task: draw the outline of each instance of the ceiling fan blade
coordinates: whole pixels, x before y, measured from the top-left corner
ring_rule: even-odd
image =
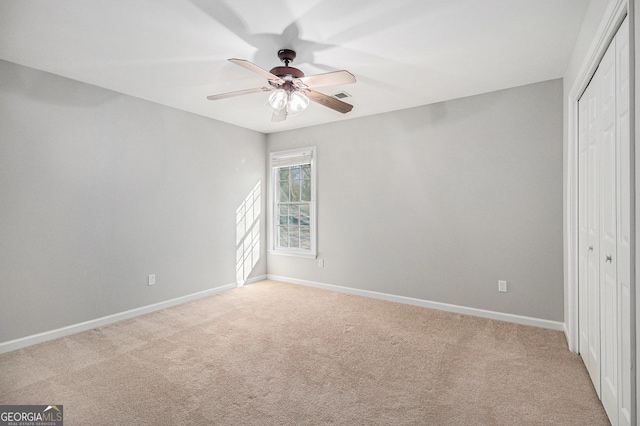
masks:
[[[230,92],[214,95],[207,96],[207,99],[212,100],[216,100],[221,99],[238,96],[248,94],[259,92],[264,92],[273,90],[272,88],[264,86],[266,87],[255,88],[238,91]]]
[[[246,60],[240,59],[232,58],[227,60],[231,62],[242,67],[260,75],[269,80],[274,80],[281,81],[282,79],[275,75],[269,72]]]
[[[329,96],[313,90],[305,90],[308,98],[313,101],[327,107],[344,114],[352,110],[353,105],[349,104],[331,96]]]
[[[274,111],[272,115],[271,121],[274,122],[280,122],[285,121],[287,116],[286,109],[283,109],[278,112]]]
[[[327,86],[331,85],[350,84],[356,82],[355,76],[346,70],[337,71],[308,76],[296,79],[295,82],[301,82],[305,86],[309,88]]]

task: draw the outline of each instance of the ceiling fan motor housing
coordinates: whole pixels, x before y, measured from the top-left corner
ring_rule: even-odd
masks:
[[[290,76],[294,78],[300,78],[304,77],[304,73],[300,70],[296,68],[292,67],[285,66],[283,67],[275,67],[270,70],[270,73],[284,79]]]
[[[281,78],[286,79],[286,77],[295,78],[300,78],[304,77],[304,73],[300,70],[293,67],[289,67],[289,63],[293,61],[296,56],[296,52],[292,50],[288,49],[282,49],[278,51],[278,56],[281,61],[285,63],[285,66],[275,67],[270,70],[270,73],[275,75]]]

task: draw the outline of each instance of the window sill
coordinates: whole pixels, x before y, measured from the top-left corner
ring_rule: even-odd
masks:
[[[283,250],[273,250],[268,250],[269,254],[283,256],[295,257],[311,259],[316,259],[317,257],[317,253],[307,252],[303,252]]]

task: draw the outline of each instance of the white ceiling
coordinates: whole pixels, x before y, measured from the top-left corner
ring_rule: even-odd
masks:
[[[0,58],[119,92],[262,132],[270,133],[417,106],[562,77],[590,0],[223,0],[0,0]],[[206,100],[207,95],[264,86],[265,79],[226,60],[230,58],[246,59],[267,70],[280,65],[276,51],[287,47],[299,53],[293,65],[309,75],[343,69],[356,75],[356,84],[318,88],[326,95],[346,91],[353,96],[345,100],[355,107],[344,115],[314,103],[303,113],[279,123],[271,123],[271,111],[265,104],[269,93],[259,93],[215,101]]]

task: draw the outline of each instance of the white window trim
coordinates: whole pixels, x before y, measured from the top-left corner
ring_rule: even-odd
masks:
[[[317,167],[316,146],[303,148],[272,152],[270,153],[269,170],[269,200],[270,222],[268,227],[269,231],[269,254],[315,259],[317,256],[317,224],[316,181],[316,169]],[[311,248],[309,250],[303,249],[276,248],[276,237],[277,219],[279,216],[275,199],[277,193],[276,188],[277,179],[275,177],[274,158],[291,157],[304,154],[305,153],[311,153],[311,193],[310,212],[311,230],[310,243]]]

